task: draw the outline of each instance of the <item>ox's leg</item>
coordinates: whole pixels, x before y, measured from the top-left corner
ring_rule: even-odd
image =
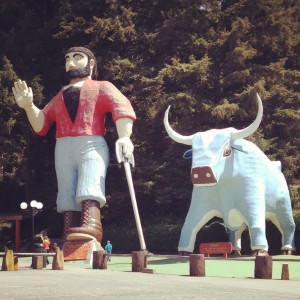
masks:
[[[183,226],[180,237],[178,248],[178,252],[188,252],[192,253],[194,250],[196,236],[198,232],[212,217],[217,216],[212,209],[212,204],[208,200],[209,198],[202,194],[200,199],[200,193],[199,188],[194,187],[190,207]],[[200,200],[204,198],[204,201]]]
[[[277,217],[283,231],[283,237],[282,250],[286,250],[290,252],[295,250],[294,238],[295,230],[295,224],[292,213],[291,202],[289,197],[285,197],[284,201],[277,201]]]
[[[261,255],[268,255],[268,243],[266,237],[266,211],[265,192],[264,187],[258,179],[253,180],[249,177],[244,177],[245,183],[243,187],[244,191],[244,196],[242,200],[244,200],[237,203],[238,209],[244,217],[249,229],[250,240],[253,253],[256,252]]]
[[[229,240],[232,244],[233,254],[236,255],[240,256],[241,255],[240,250],[241,252],[241,237],[243,232],[247,227],[245,223],[243,223],[238,229],[234,231],[229,229],[228,230],[229,236]]]
[[[281,250],[285,251],[289,254],[291,254],[291,251],[295,250],[294,237],[295,228],[295,224],[292,216],[291,211],[284,210],[284,208],[283,208],[279,210],[278,210],[277,214],[271,214],[269,217],[270,221],[276,226],[281,233],[282,237],[282,246]]]
[[[268,250],[268,243],[266,238],[265,221],[265,217],[262,217],[258,225],[258,222],[253,223],[255,222],[250,221],[249,226],[249,232],[251,243],[251,248],[253,252],[257,251],[266,254]]]
[[[294,240],[295,224],[293,219],[292,218],[290,219],[285,219],[284,222],[281,222],[283,230],[283,237],[282,248],[280,248],[288,253],[286,254],[291,254],[291,252],[296,250]]]
[[[291,252],[295,249],[294,239],[295,227],[294,219],[293,218],[291,202],[289,190],[285,179],[281,171],[278,175],[278,182],[276,182],[277,189],[276,190],[277,194],[275,198],[274,192],[269,195],[269,199],[273,200],[273,202],[266,202],[269,203],[274,203],[274,198],[276,202],[275,207],[270,204],[267,211],[273,212],[273,218],[271,220],[279,230],[282,235],[282,250]]]
[[[251,246],[253,253],[257,252],[261,252],[261,254],[267,254],[268,248],[268,243],[266,237],[266,233],[265,212],[265,208],[264,210],[265,204],[263,203],[258,203],[259,195],[256,199],[257,202],[255,206],[246,207],[246,211],[244,211],[244,215],[247,221],[248,225],[250,238]],[[253,198],[252,201],[246,201],[249,203],[255,203]]]

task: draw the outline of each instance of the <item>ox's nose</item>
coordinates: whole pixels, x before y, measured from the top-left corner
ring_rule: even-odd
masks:
[[[192,168],[191,175],[191,179],[193,184],[196,185],[213,185],[217,183],[217,181],[213,171],[210,166],[205,166],[201,167],[196,167]]]

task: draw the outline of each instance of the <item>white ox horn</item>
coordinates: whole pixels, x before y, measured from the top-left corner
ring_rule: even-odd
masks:
[[[261,99],[258,93],[257,94],[258,108],[258,112],[256,118],[252,124],[245,128],[240,130],[235,131],[237,132],[232,132],[231,137],[234,140],[244,138],[250,135],[255,132],[258,128],[262,119],[263,113],[263,107]]]
[[[168,117],[169,111],[171,106],[169,106],[165,112],[164,121],[165,128],[170,138],[179,143],[188,145],[192,145],[192,140],[194,135],[186,136],[181,135],[174,131],[170,126],[168,121]]]

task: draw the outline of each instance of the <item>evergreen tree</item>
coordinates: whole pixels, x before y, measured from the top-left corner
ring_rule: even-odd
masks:
[[[1,88],[0,99],[0,119],[2,125],[0,129],[0,142],[1,146],[0,163],[0,186],[1,192],[0,211],[14,212],[18,204],[17,200],[22,199],[22,193],[24,190],[24,182],[22,179],[22,175],[24,171],[24,165],[26,161],[26,136],[23,135],[25,131],[20,121],[21,119],[19,112],[15,108],[14,100],[10,90],[11,86],[16,78],[16,76],[11,64],[5,56],[1,62],[0,73],[0,84]]]
[[[299,121],[299,8],[296,0],[211,0],[172,0],[168,1],[124,0],[58,0],[28,1],[15,0],[0,2],[0,34],[1,42],[0,57],[4,59],[0,69],[0,102],[2,126],[0,138],[3,142],[1,192],[8,199],[18,202],[20,197],[14,197],[12,191],[25,191],[26,198],[38,197],[46,202],[48,207],[55,207],[56,183],[53,158],[54,140],[54,129],[47,137],[39,138],[34,135],[23,112],[14,103],[11,88],[17,76],[28,81],[33,88],[35,102],[41,109],[60,89],[64,71],[64,51],[72,46],[86,46],[94,52],[97,58],[100,80],[110,80],[131,100],[137,114],[133,137],[136,165],[133,171],[133,176],[139,207],[143,218],[157,215],[174,214],[178,218],[184,218],[190,203],[192,185],[189,178],[190,162],[182,159],[182,155],[188,148],[171,141],[164,130],[163,116],[167,107],[171,104],[170,121],[175,130],[183,134],[189,134],[214,128],[235,127],[239,129],[247,126],[254,120],[257,110],[255,93],[261,94],[264,107],[264,118],[258,131],[250,137],[271,159],[281,160],[291,193],[295,211],[300,210]],[[108,171],[107,184],[108,207],[104,211],[104,222],[113,222],[132,218],[132,210],[123,170],[114,157],[115,126],[109,116],[107,122],[107,138],[111,151],[111,164]]]

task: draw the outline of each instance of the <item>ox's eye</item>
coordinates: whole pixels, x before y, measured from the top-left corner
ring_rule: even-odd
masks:
[[[230,156],[231,152],[231,148],[229,146],[225,146],[225,147],[223,151],[223,157],[227,157]]]

